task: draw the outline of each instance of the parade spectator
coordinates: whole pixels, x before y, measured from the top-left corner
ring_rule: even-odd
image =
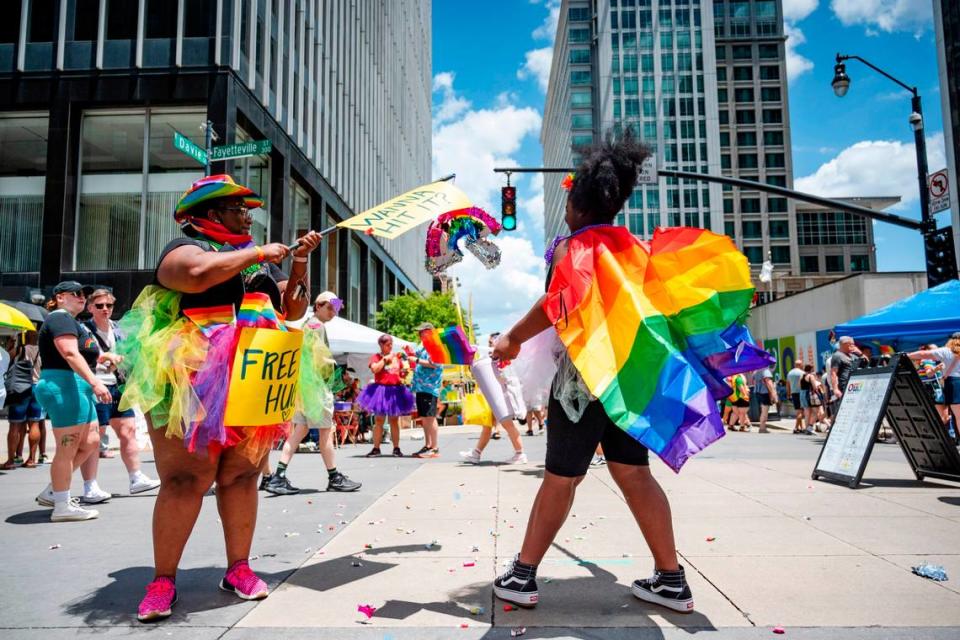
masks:
[[[29,330],[15,345],[14,353],[10,362],[11,388],[7,398],[9,427],[8,436],[8,459],[0,468],[10,470],[21,464],[28,469],[46,460],[45,451],[45,426],[46,414],[35,396],[36,385],[40,379],[41,365],[38,346],[38,332]],[[28,444],[28,455],[25,461],[22,456],[25,440]]]
[[[286,475],[287,469],[304,438],[311,429],[316,429],[319,434],[318,447],[328,474],[327,491],[351,492],[359,489],[361,484],[350,479],[336,468],[333,421],[332,393],[327,389],[310,389],[301,387],[298,392],[315,394],[326,393],[330,404],[329,413],[325,408],[319,422],[315,422],[306,414],[310,413],[301,407],[292,418],[293,430],[289,438],[285,440],[276,471],[272,475],[264,477],[263,490],[276,495],[292,495],[300,493],[300,489],[292,485]],[[343,303],[332,291],[325,291],[318,295],[314,302],[313,317],[306,322],[303,329],[305,333],[312,332],[325,348],[324,357],[329,356],[329,343],[324,324],[335,318]],[[305,357],[301,357],[300,367],[310,366]]]
[[[759,417],[759,433],[768,433],[767,424],[768,415],[770,407],[776,405],[778,400],[776,388],[774,383],[772,370],[768,367],[756,371],[754,375],[754,392],[758,397],[760,414]]]
[[[960,331],[952,334],[944,347],[917,351],[907,354],[912,360],[927,359],[933,359],[943,364],[942,378],[943,382],[943,400],[953,418],[955,426],[960,425]]]
[[[439,458],[438,427],[437,417],[439,397],[441,388],[443,369],[442,365],[437,364],[432,361],[426,349],[422,343],[428,332],[436,330],[430,322],[420,324],[416,329],[421,339],[421,344],[415,355],[415,369],[412,382],[412,390],[415,395],[417,413],[421,422],[424,434],[425,442],[423,447],[412,456],[418,458]]]
[[[791,399],[791,403],[795,412],[795,421],[793,433],[801,433],[804,429],[804,420],[805,410],[801,403],[801,392],[800,381],[805,376],[804,367],[804,363],[802,359],[795,360],[793,368],[788,373],[786,379],[786,392]]]
[[[804,366],[804,374],[800,382],[801,404],[805,415],[806,427],[802,432],[807,435],[813,435],[815,424],[817,433],[821,431],[820,423],[823,400],[820,380],[815,373],[812,363]]]
[[[97,403],[96,408],[99,426],[99,434],[102,452],[108,425],[116,432],[120,445],[120,456],[128,472],[129,494],[134,495],[155,489],[161,482],[142,473],[136,430],[135,414],[133,409],[119,410],[121,394],[119,386],[123,378],[116,368],[123,359],[113,352],[117,342],[124,337],[111,317],[115,304],[115,299],[110,289],[102,288],[93,291],[87,299],[87,308],[92,318],[85,323],[98,343],[100,353],[95,370],[96,377],[110,390],[112,400],[108,403]],[[97,478],[99,461],[100,456],[90,456],[84,463],[82,470],[85,478]]]
[[[867,361],[855,344],[853,338],[846,336],[841,336],[838,341],[838,348],[831,358],[830,363],[831,382],[830,386],[833,396],[837,402],[841,401],[851,374],[855,369],[866,365]],[[836,409],[839,410],[839,404]]]
[[[356,401],[360,392],[360,381],[353,376],[355,370],[348,367],[339,368],[341,373],[342,388],[335,393],[336,400],[343,402],[348,402],[352,403]]]
[[[0,380],[4,380],[4,384],[0,385],[0,407],[5,406],[7,394],[6,389],[6,374],[12,359],[10,348],[10,337],[4,337],[0,343]],[[8,447],[8,454],[10,450]]]
[[[523,449],[522,438],[516,420],[516,416],[524,414],[524,407],[518,381],[510,371],[506,363],[501,361],[493,363],[493,371],[504,397],[509,414],[499,420],[494,416],[494,425],[488,428],[485,424],[479,436],[476,447],[469,451],[461,451],[460,455],[463,461],[470,464],[479,464],[484,450],[492,439],[497,439],[494,429],[498,426],[503,426],[514,449],[514,454],[504,462],[508,464],[524,464],[529,461]],[[492,401],[488,398],[488,403],[492,405]]]
[[[747,433],[750,429],[750,422],[748,414],[750,403],[750,389],[745,375],[741,374],[737,374],[730,377],[727,381],[733,392],[728,398],[732,405],[732,410],[729,425],[729,431],[736,431],[739,424],[739,431]]]
[[[75,468],[82,465],[90,455],[96,456],[99,446],[98,423],[95,402],[110,402],[112,397],[108,389],[96,376],[93,371],[100,353],[96,340],[87,327],[77,321],[75,316],[85,308],[85,298],[82,286],[73,280],[57,284],[53,291],[54,297],[48,305],[52,310],[41,327],[38,337],[38,349],[42,367],[40,380],[36,386],[36,398],[49,415],[56,435],[57,445],[51,468],[51,483],[37,498],[38,503],[54,507],[51,517],[52,522],[86,520],[98,517],[99,511],[82,507],[70,495],[71,476]],[[95,477],[84,480],[84,500],[91,503],[101,502],[111,497],[98,487]]]
[[[950,420],[948,409],[944,403],[943,384],[943,379],[944,364],[932,358],[923,358],[915,362],[919,376],[930,392],[942,421],[946,423]],[[920,347],[920,351],[932,351],[938,348],[934,342]]]
[[[378,342],[380,352],[371,357],[368,365],[374,376],[374,382],[363,389],[358,399],[359,405],[375,417],[373,440],[373,447],[366,457],[376,457],[381,455],[380,447],[383,437],[383,425],[385,420],[389,420],[391,441],[393,445],[393,456],[402,458],[403,454],[399,446],[400,436],[399,421],[400,416],[410,415],[414,409],[414,398],[410,391],[404,386],[402,381],[409,367],[406,355],[402,352],[392,353],[393,338],[385,334],[379,337]]]

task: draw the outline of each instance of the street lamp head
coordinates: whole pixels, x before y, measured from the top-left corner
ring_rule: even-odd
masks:
[[[908,118],[910,124],[914,131],[918,131],[922,130],[923,126],[923,120],[922,115],[916,112],[912,112]]]
[[[838,97],[844,97],[848,91],[851,81],[845,70],[845,63],[837,61],[834,68],[835,74],[831,84],[835,94]]]

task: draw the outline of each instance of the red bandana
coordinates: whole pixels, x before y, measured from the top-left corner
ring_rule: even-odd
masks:
[[[191,226],[198,232],[205,237],[221,245],[228,244],[238,249],[246,248],[254,244],[252,236],[248,234],[235,234],[230,232],[221,224],[208,219],[190,216],[184,222],[185,225]]]

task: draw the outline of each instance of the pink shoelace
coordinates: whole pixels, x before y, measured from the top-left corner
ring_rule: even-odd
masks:
[[[167,577],[158,577],[146,586],[146,595],[139,605],[138,614],[142,616],[153,613],[164,612],[170,609],[176,593],[175,584],[173,580]]]
[[[266,593],[268,589],[267,584],[256,575],[250,568],[247,560],[242,560],[235,563],[227,572],[225,577],[228,583],[248,597],[261,592]]]

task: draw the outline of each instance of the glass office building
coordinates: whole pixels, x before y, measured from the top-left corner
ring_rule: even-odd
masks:
[[[952,224],[954,231],[955,252],[960,265],[960,199],[958,177],[960,173],[958,166],[960,159],[960,4],[954,0],[933,0],[933,12],[938,62],[941,108],[944,120],[943,127],[949,176],[952,194]],[[926,123],[928,131],[935,127],[930,123]],[[929,167],[933,171],[937,171],[940,167]]]
[[[203,121],[212,120],[219,145],[267,138],[273,147],[267,154],[213,163],[212,173],[229,173],[264,196],[267,204],[256,212],[254,234],[258,241],[290,241],[309,229],[322,229],[430,179],[431,155],[431,6],[429,0],[364,3],[336,0],[18,0],[9,4],[0,32],[0,256],[0,286],[5,297],[22,297],[29,288],[46,288],[64,278],[112,286],[124,305],[150,280],[161,248],[179,233],[171,214],[180,194],[203,173],[203,166],[172,146],[175,131],[204,146]],[[421,261],[423,229],[389,242],[344,230],[328,238],[310,260],[312,290],[333,289],[347,302],[345,313],[352,320],[371,323],[379,302],[397,292],[432,287]]]

